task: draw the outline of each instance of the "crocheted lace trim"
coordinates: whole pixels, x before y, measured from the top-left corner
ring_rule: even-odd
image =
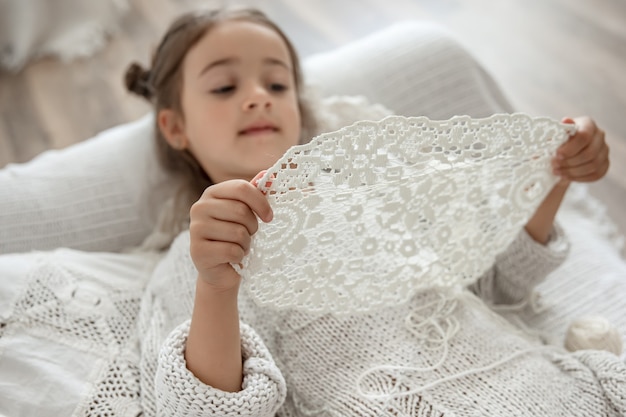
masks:
[[[24,329],[40,341],[45,354],[46,340],[54,340],[56,345],[65,345],[68,349],[76,352],[76,360],[83,358],[98,358],[93,370],[99,374],[90,386],[89,391],[82,394],[82,399],[73,415],[90,416],[137,416],[141,413],[139,375],[139,370],[136,365],[135,348],[137,342],[135,333],[136,319],[139,314],[142,286],[138,278],[132,285],[116,288],[115,274],[121,269],[109,270],[105,266],[122,260],[98,254],[98,263],[94,265],[92,255],[85,255],[69,250],[62,249],[49,254],[34,254],[32,270],[23,278],[29,282],[13,304],[13,311],[7,320],[6,329]],[[41,387],[43,383],[39,381],[34,387]],[[152,258],[141,258],[148,263]]]
[[[260,225],[249,254],[237,268],[244,280],[244,287],[258,304],[279,309],[296,308],[315,313],[352,313],[369,311],[407,301],[416,292],[430,287],[472,284],[494,261],[497,253],[508,246],[557,180],[551,173],[550,160],[559,145],[575,132],[575,127],[546,118],[534,118],[524,114],[501,114],[482,119],[460,116],[444,121],[432,121],[424,117],[411,118],[392,116],[377,122],[363,121],[337,131],[318,136],[307,144],[291,148],[258,182],[258,187],[266,194],[275,214],[272,222]]]

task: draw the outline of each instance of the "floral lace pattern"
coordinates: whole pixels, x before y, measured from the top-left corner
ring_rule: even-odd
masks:
[[[244,286],[258,304],[278,308],[297,308],[316,313],[347,313],[364,312],[406,301],[417,291],[436,286],[466,285],[472,283],[494,262],[495,256],[511,242],[556,181],[550,170],[550,160],[557,148],[576,128],[547,118],[535,118],[522,114],[501,114],[482,119],[459,116],[445,121],[391,116],[379,122],[362,121],[338,131],[320,135],[307,144],[291,148],[258,182],[258,187],[266,193],[274,212],[274,219],[268,224],[260,223],[249,254],[237,268],[244,279]]]

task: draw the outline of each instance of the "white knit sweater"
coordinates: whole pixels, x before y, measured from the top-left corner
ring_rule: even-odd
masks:
[[[196,273],[188,253],[189,238],[186,233],[179,237],[154,273],[143,301],[140,317],[142,352],[141,380],[144,411],[147,416],[258,416],[371,416],[622,416],[626,411],[626,367],[617,357],[601,351],[582,351],[571,355],[558,348],[547,348],[505,322],[468,292],[457,294],[433,291],[416,295],[409,303],[372,314],[337,318],[330,315],[315,317],[293,311],[278,314],[256,307],[242,291],[240,298],[242,348],[244,353],[244,380],[241,392],[226,393],[202,384],[185,368],[184,349],[189,324]],[[519,301],[528,296],[529,290],[564,259],[567,246],[562,235],[555,233],[547,247],[537,244],[523,231],[516,240],[498,259],[496,266],[479,281],[474,290],[493,303]],[[425,341],[406,329],[405,319],[413,313],[425,315],[424,306],[433,305],[428,315],[445,330],[458,323],[458,331],[445,343],[435,337]],[[446,349],[447,353],[442,363],[437,365]]]

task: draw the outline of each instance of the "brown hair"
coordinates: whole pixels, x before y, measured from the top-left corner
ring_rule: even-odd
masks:
[[[182,83],[182,64],[187,52],[201,40],[217,23],[235,20],[247,21],[268,27],[276,32],[286,44],[292,61],[302,127],[301,141],[310,139],[315,130],[315,120],[303,94],[303,80],[298,56],[292,44],[282,30],[261,11],[249,7],[239,9],[221,9],[206,11],[197,11],[184,14],[175,20],[170,26],[153,55],[151,69],[147,70],[137,63],[131,64],[125,75],[125,84],[128,90],[143,97],[152,103],[157,115],[161,109],[171,109],[182,115],[181,95]],[[155,116],[155,128],[158,156],[161,164],[170,171],[181,176],[183,187],[180,191],[183,195],[177,206],[178,212],[175,221],[182,220],[179,216],[187,218],[189,208],[200,196],[205,188],[213,184],[196,159],[188,150],[177,150],[169,146],[158,126],[158,122]]]

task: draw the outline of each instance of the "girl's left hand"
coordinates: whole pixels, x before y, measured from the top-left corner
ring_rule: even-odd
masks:
[[[561,178],[561,184],[567,184],[572,181],[577,182],[590,182],[598,180],[605,176],[609,168],[609,148],[605,140],[605,132],[599,128],[590,117],[580,117],[575,119],[563,118],[562,123],[576,124],[577,132],[558,148],[556,157],[552,161],[553,173]]]

